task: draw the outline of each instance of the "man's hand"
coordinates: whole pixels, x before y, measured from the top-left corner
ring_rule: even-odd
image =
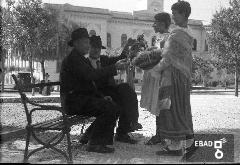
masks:
[[[127,68],[129,64],[129,61],[127,59],[123,59],[118,61],[117,61],[115,65],[117,70],[123,70]]]
[[[111,96],[105,96],[104,99],[108,101],[113,101]]]

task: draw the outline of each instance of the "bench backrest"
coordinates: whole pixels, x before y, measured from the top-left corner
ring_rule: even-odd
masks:
[[[22,85],[18,80],[16,76],[17,75],[12,74],[12,77],[14,81],[16,86],[15,86],[19,94],[20,94],[22,103],[24,107],[27,118],[28,123],[31,123],[31,115],[29,110],[27,106],[27,103],[29,103],[33,104],[27,97],[24,91],[24,89],[31,88],[42,87],[49,86],[53,86],[60,85],[60,82],[54,82],[42,83],[34,84]]]

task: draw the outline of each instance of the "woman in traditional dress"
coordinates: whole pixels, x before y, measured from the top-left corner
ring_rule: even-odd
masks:
[[[171,8],[172,12],[172,19],[174,20],[176,27],[171,31],[169,36],[165,44],[162,54],[162,58],[160,62],[152,69],[152,74],[161,74],[161,78],[159,92],[159,100],[158,107],[161,111],[159,116],[157,132],[159,133],[166,143],[164,149],[160,151],[157,151],[156,155],[163,155],[180,156],[184,154],[184,149],[190,147],[193,142],[193,129],[192,116],[190,102],[190,89],[192,66],[192,48],[193,38],[190,32],[187,27],[188,22],[188,18],[191,12],[191,7],[189,3],[185,1],[178,1],[177,3],[173,4]]]
[[[141,96],[140,105],[142,108],[146,108],[149,112],[156,116],[156,134],[149,140],[144,144],[148,145],[151,145],[156,144],[162,142],[161,136],[160,135],[158,131],[159,116],[158,101],[159,83],[161,78],[161,74],[156,74],[154,77],[151,73],[151,69],[149,70],[145,70],[144,73],[143,78],[143,82]],[[155,20],[153,26],[155,33],[159,33],[159,35],[156,39],[155,45],[154,49],[158,50],[162,50],[165,43],[169,35],[169,27],[171,23],[171,19],[169,14],[164,12],[155,15],[154,18]],[[161,54],[158,55],[161,56]]]

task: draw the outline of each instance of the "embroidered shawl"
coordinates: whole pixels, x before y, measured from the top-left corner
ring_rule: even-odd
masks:
[[[180,70],[186,77],[190,79],[191,78],[192,64],[192,48],[193,38],[188,30],[184,28],[176,28],[174,29],[173,29],[169,36],[167,41],[165,44],[162,55],[162,60],[153,69],[154,71],[159,73],[169,66],[170,65]]]
[[[191,78],[192,62],[192,48],[193,38],[188,30],[184,28],[179,27],[172,30],[164,46],[164,48],[162,54],[162,59],[151,71],[151,75],[157,78],[159,78],[159,84],[158,97],[157,102],[153,101],[156,105],[152,105],[153,107],[157,107],[156,111],[154,113],[159,116],[160,111],[164,109],[170,109],[171,103],[171,97],[170,99],[171,93],[171,67],[174,67],[180,70],[186,77],[190,79]]]

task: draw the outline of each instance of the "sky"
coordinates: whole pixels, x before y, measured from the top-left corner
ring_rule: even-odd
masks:
[[[72,5],[79,6],[92,7],[108,9],[112,11],[133,12],[131,11],[142,10],[146,10],[147,8],[147,0],[41,0],[45,3],[50,3],[61,4],[68,3]],[[229,0],[185,0],[190,3],[192,10],[192,12],[189,19],[193,19],[202,20],[204,24],[206,24],[210,23],[213,15],[216,11],[220,9],[220,7],[228,7],[229,5]],[[176,0],[164,0],[164,11],[167,12],[171,13],[171,5],[176,2],[178,1]]]

